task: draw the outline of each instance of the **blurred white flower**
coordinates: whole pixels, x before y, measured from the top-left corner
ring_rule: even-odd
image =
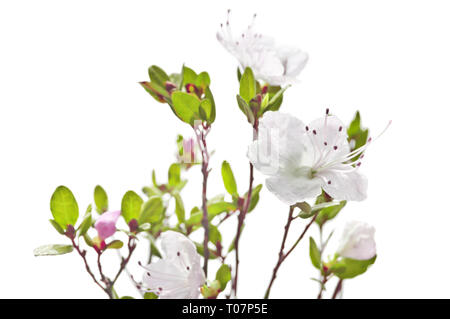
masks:
[[[161,246],[164,253],[163,259],[143,267],[147,270],[143,277],[143,285],[145,289],[158,295],[160,299],[195,299],[199,297],[200,293],[200,287],[204,285],[206,279],[200,264],[201,258],[197,251],[195,246],[192,241],[180,233],[172,231],[167,231],[161,234]]]
[[[340,256],[360,260],[367,260],[373,258],[376,254],[376,244],[374,238],[375,228],[363,222],[356,221],[352,221],[347,223],[344,229],[341,240],[340,245],[337,252]]]
[[[230,26],[229,18],[230,10],[228,10],[228,15],[226,23],[221,25],[221,29],[217,34],[217,38],[227,51],[236,57],[242,68],[250,67],[253,71],[257,79],[265,81],[270,85],[282,85],[296,82],[296,78],[304,68],[308,60],[308,55],[299,49],[285,46],[278,46],[272,38],[255,32],[254,28],[255,14],[251,24],[248,28],[238,35],[234,36]]]
[[[306,126],[298,119],[290,115],[277,112],[266,112],[260,122],[258,139],[251,144],[248,151],[248,157],[256,169],[269,176],[266,180],[266,187],[286,204],[291,205],[319,195],[322,189],[334,199],[360,201],[366,199],[367,179],[359,172],[360,160],[356,162],[351,161],[363,153],[370,142],[355,150],[351,151],[347,138],[346,127],[336,116],[331,116],[327,114]]]

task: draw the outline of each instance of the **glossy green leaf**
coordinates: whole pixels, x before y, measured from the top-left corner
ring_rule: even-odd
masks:
[[[34,255],[37,256],[52,256],[65,254],[69,253],[73,251],[73,246],[71,245],[62,245],[57,244],[53,245],[47,245],[41,246],[35,249],[34,250]]]
[[[225,188],[230,195],[234,196],[238,196],[237,189],[237,187],[234,175],[230,166],[228,162],[227,161],[223,161],[222,166],[222,171],[221,169],[223,181]]]
[[[174,110],[179,118],[186,123],[193,125],[195,120],[199,119],[199,112],[200,100],[196,96],[183,92],[176,91],[172,95],[172,101]]]
[[[222,241],[222,236],[218,228],[214,225],[210,224],[209,229],[209,239],[212,244],[217,245],[217,243]]]
[[[148,71],[151,81],[161,86],[162,87],[164,87],[166,82],[171,80],[170,79],[169,76],[166,74],[164,70],[163,70],[159,67],[155,65],[149,67]]]
[[[82,222],[79,227],[78,236],[83,236],[89,230],[92,225],[92,218],[91,213],[87,213],[84,217],[84,218]]]
[[[177,218],[179,223],[183,223],[185,220],[185,210],[183,201],[179,193],[174,193],[173,196],[175,199],[175,210]]]
[[[204,257],[204,250],[203,243],[197,243],[195,242],[196,247],[199,254]],[[218,256],[215,253],[215,252],[210,249],[209,250],[209,259],[217,259]]]
[[[194,84],[197,78],[197,75],[195,71],[188,67],[183,65],[182,74],[183,82],[183,86],[184,86],[189,83]]]
[[[107,245],[107,249],[119,249],[123,247],[123,242],[119,240],[113,240],[112,242]]]
[[[352,150],[359,148],[365,145],[367,141],[368,137],[369,131],[367,128],[363,128],[361,125],[361,117],[359,111],[357,111],[354,118],[349,126],[347,130],[348,140],[350,143],[351,141],[355,144],[352,148]],[[352,162],[358,160],[361,154],[352,158]]]
[[[75,225],[79,215],[79,210],[78,205],[75,198],[72,193],[67,187],[63,186],[59,186],[52,195],[50,203],[50,208],[55,221],[64,229],[66,229],[68,225]]]
[[[240,109],[246,116],[249,123],[253,125],[255,122],[255,117],[250,107],[244,99],[239,95],[236,96],[238,105]]]
[[[225,264],[223,264],[218,270],[216,274],[216,281],[217,279],[220,283],[220,290],[223,291],[224,291],[227,285],[227,284],[231,279],[231,271],[229,266]]]
[[[343,258],[334,264],[330,269],[331,272],[335,273],[335,275],[341,279],[348,279],[353,278],[366,272],[369,267],[375,262],[377,256],[375,256],[368,260],[359,260],[347,258]]]
[[[316,219],[316,223],[320,225],[322,225],[326,222],[336,217],[337,215],[342,209],[346,205],[346,201],[342,201],[337,205],[335,205],[321,209]]]
[[[168,176],[168,183],[170,187],[175,187],[180,183],[181,179],[180,175],[181,173],[181,169],[180,164],[176,163],[174,163],[169,167]]]
[[[122,199],[121,208],[122,213],[121,214],[124,218],[127,224],[133,219],[139,220],[140,213],[142,208],[143,201],[142,198],[133,191],[129,190],[131,191],[126,192]]]
[[[245,68],[245,69],[240,81],[240,84],[239,95],[243,98],[246,103],[249,103],[251,99],[255,97],[256,93],[256,82],[252,71],[250,67]]]
[[[56,231],[62,235],[66,234],[65,233],[64,229],[55,221],[55,220],[51,219],[49,220],[52,225],[56,230]]]
[[[99,185],[98,184],[95,188],[94,193],[94,199],[96,207],[96,211],[101,214],[107,211],[108,209],[108,198],[106,193],[104,189]]]
[[[146,292],[144,295],[144,299],[158,299],[158,297],[155,293],[151,292]]]
[[[146,223],[154,223],[159,221],[162,217],[164,210],[163,202],[161,198],[157,196],[153,196],[155,197],[148,198],[150,199],[143,205],[139,219],[139,224]]]
[[[206,72],[202,72],[196,77],[194,85],[195,84],[198,87],[202,88],[203,90],[210,85],[210,78],[208,73]]]
[[[315,268],[320,269],[321,267],[321,254],[313,238],[311,236],[310,239],[310,246],[309,250],[310,258],[312,263]]]

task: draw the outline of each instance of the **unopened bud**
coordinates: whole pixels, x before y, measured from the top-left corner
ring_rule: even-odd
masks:
[[[71,225],[67,225],[67,229],[65,233],[65,234],[68,238],[73,239],[75,238],[76,232],[75,228]]]

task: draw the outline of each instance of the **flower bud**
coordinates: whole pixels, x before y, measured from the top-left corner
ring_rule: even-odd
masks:
[[[101,215],[100,216],[97,220],[95,224],[95,229],[97,230],[99,238],[102,240],[104,240],[109,237],[113,235],[116,231],[116,223],[121,213],[121,211],[115,211],[113,212],[106,212]]]
[[[345,257],[360,260],[367,260],[373,258],[376,254],[376,244],[374,238],[375,228],[365,223],[357,221],[353,221],[346,224],[337,253],[343,257]]]
[[[66,229],[65,235],[71,239],[74,239],[75,237],[76,232],[75,228],[71,225],[67,225],[67,231]]]

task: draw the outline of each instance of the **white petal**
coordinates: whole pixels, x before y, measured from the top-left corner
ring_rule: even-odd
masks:
[[[288,114],[277,112],[266,112],[260,122],[258,139],[251,144],[248,151],[248,158],[257,169],[267,175],[287,175],[288,172],[296,170],[303,162],[308,154],[306,147],[310,144],[305,132],[305,126],[300,120]]]
[[[304,68],[309,58],[307,53],[299,49],[290,47],[279,47],[278,50],[278,55],[285,66],[284,76],[285,76],[294,78],[299,75]]]
[[[311,179],[303,177],[278,176],[274,177],[271,177],[266,180],[266,186],[268,190],[275,194],[279,199],[288,205],[292,205],[296,203],[301,202],[307,199],[317,197],[321,192],[321,180],[316,178]]]
[[[315,120],[309,124],[309,133],[318,153],[322,154],[321,162],[330,162],[335,159],[344,157],[350,150],[345,126],[340,119],[335,116],[327,116],[327,115]]]
[[[350,172],[346,172],[328,171],[322,172],[318,175],[322,176],[325,180],[323,184],[323,189],[333,198],[338,200],[361,201],[367,198],[367,178],[363,175],[357,170]]]
[[[147,271],[143,277],[143,282],[146,287],[150,289],[155,291],[159,291],[163,292],[181,287],[188,286],[188,272],[178,267],[173,263],[164,259],[150,264],[146,267]]]

